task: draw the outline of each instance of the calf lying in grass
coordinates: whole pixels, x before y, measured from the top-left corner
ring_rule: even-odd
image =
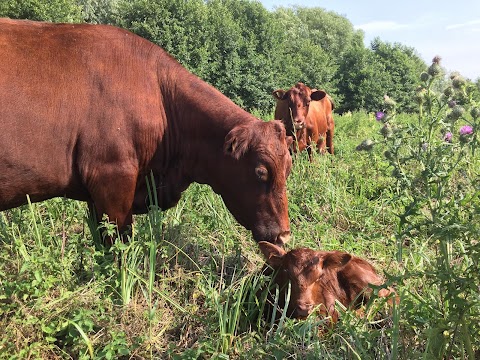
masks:
[[[267,242],[259,242],[260,248],[266,259],[267,263],[274,271],[273,283],[278,284],[280,289],[277,310],[285,309],[285,300],[289,282],[290,282],[290,296],[286,315],[293,318],[304,319],[313,312],[330,318],[332,324],[338,322],[338,313],[335,307],[336,300],[348,308],[357,308],[369,299],[373,291],[370,285],[380,285],[384,283],[371,264],[364,260],[344,252],[336,251],[317,251],[306,248],[298,248],[287,252],[282,248]],[[379,289],[378,296],[382,297],[395,296],[393,289]],[[266,311],[267,317],[271,310],[272,306],[267,304]],[[268,296],[266,300],[272,302],[272,296]]]

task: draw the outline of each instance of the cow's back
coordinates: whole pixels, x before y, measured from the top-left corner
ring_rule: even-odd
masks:
[[[149,139],[156,135],[160,130],[150,118],[152,113],[158,114],[159,100],[155,68],[148,60],[149,45],[140,38],[120,29],[108,26],[94,26],[82,24],[55,24],[3,19],[0,23],[0,117],[2,124],[0,135],[0,184],[0,210],[13,207],[25,202],[25,194],[29,194],[33,202],[56,196],[66,196],[83,200],[89,200],[89,193],[85,189],[85,182],[95,176],[95,168],[110,164],[121,158],[138,162],[137,139]],[[148,152],[148,142],[142,149]]]

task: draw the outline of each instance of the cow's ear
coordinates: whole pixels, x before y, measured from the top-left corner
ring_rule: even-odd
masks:
[[[281,89],[276,89],[278,90],[273,91],[272,95],[278,100],[283,100],[285,98],[285,94],[286,94],[285,90]]]
[[[258,244],[265,258],[267,263],[274,268],[277,268],[281,266],[283,258],[287,252],[282,248],[269,242],[264,241],[260,241]]]
[[[224,146],[224,153],[231,156],[237,160],[247,152],[250,143],[249,139],[250,135],[250,131],[248,127],[244,126],[237,126],[230,131],[226,136]]]
[[[318,101],[323,99],[327,94],[325,91],[321,90],[317,90],[317,91],[312,92],[311,97],[312,100]]]
[[[328,252],[324,257],[322,264],[323,269],[329,268],[334,269],[339,269],[345,266],[352,258],[353,257],[349,254],[344,252],[338,251],[331,251],[333,252]]]

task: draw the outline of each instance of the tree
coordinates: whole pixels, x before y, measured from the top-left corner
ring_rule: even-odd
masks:
[[[56,22],[83,22],[82,7],[78,4],[76,0],[24,0],[20,1],[16,0],[3,0],[0,4],[0,17],[7,17],[15,19],[25,19]]]

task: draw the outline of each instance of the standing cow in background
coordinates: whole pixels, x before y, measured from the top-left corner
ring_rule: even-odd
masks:
[[[132,214],[145,213],[148,209],[146,176],[153,174],[157,188],[158,204],[164,209],[174,206],[185,189],[193,182],[209,184],[215,192],[221,195],[227,207],[241,225],[252,231],[255,240],[282,244],[288,240],[290,229],[287,209],[286,182],[291,166],[284,126],[279,122],[263,122],[240,108],[217,90],[189,72],[158,46],[130,32],[110,26],[83,24],[60,24],[2,19],[0,26],[0,211],[26,203],[28,194],[32,203],[59,196],[88,202],[99,216],[105,215],[124,232],[132,224]]]
[[[274,91],[273,95],[277,100],[275,112],[275,119],[281,120],[284,124],[287,130],[287,136],[293,136],[296,140],[293,146],[293,151],[303,151],[306,147],[311,162],[312,157],[312,147],[316,144],[318,152],[325,153],[327,149],[330,154],[334,154],[333,135],[334,137],[334,121],[332,113],[334,105],[330,97],[325,91],[312,89],[300,82],[299,81],[296,85],[287,91],[279,89]]]

